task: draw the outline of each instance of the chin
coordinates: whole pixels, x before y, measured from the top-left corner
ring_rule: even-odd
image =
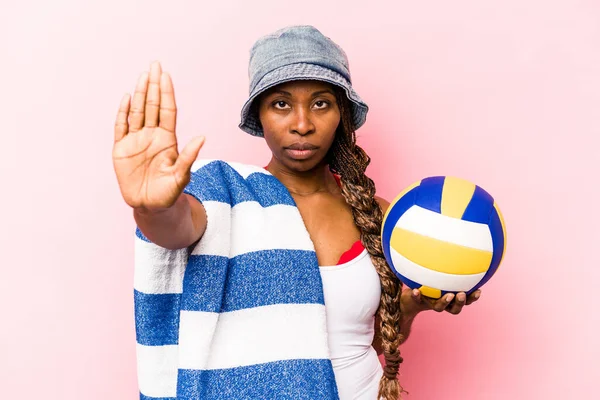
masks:
[[[284,162],[282,164],[287,168],[292,171],[301,172],[306,172],[311,170],[318,166],[323,162],[322,158],[318,159],[296,160],[288,158],[284,158]]]

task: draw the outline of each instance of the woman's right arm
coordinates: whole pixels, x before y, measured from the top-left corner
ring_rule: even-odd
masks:
[[[179,249],[188,247],[199,240],[206,230],[207,220],[205,209],[199,201],[190,195],[183,193],[172,207],[164,210],[152,211],[141,208],[134,208],[134,218],[138,227],[147,238],[152,242],[164,248],[171,249]]]
[[[179,153],[175,131],[177,110],[172,82],[168,74],[163,73],[159,62],[151,64],[150,72],[141,75],[132,98],[128,95],[123,96],[116,121],[113,154],[113,163],[122,196],[127,204],[133,208],[135,221],[142,233],[151,241],[159,246],[170,249],[185,248],[198,241],[206,231],[207,219],[204,207],[196,198],[182,192],[190,180],[190,170],[204,142],[204,137],[196,137]]]

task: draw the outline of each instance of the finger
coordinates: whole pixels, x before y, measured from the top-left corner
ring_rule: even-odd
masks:
[[[449,293],[444,296],[436,301],[433,306],[433,309],[438,312],[441,312],[445,310],[447,306],[451,303],[454,298],[454,294],[450,293]]]
[[[173,86],[171,78],[167,72],[161,74],[160,83],[160,102],[159,123],[161,128],[171,132],[175,132],[176,126],[176,119],[177,109],[175,99]]]
[[[144,111],[148,81],[148,72],[143,72],[140,77],[137,84],[131,105],[129,116],[129,124],[130,132],[134,132],[138,131],[143,128],[144,118]]]
[[[204,137],[200,136],[193,139],[189,142],[181,152],[176,160],[175,167],[177,179],[179,181],[183,180],[183,178],[187,176],[193,163],[197,158],[199,152],[205,141]]]
[[[416,289],[412,289],[411,294],[412,299],[417,303],[422,303],[422,299],[420,290]]]
[[[454,300],[445,310],[454,315],[455,315],[459,314],[466,303],[467,297],[465,293],[461,292],[457,294],[456,295]]]
[[[162,73],[160,63],[154,62],[151,66],[150,70],[148,88],[145,106],[145,127],[150,127],[150,128],[158,126],[160,99],[160,78]]]
[[[119,108],[116,119],[114,130],[114,141],[116,142],[122,139],[127,133],[129,128],[128,125],[128,116],[130,105],[130,94],[125,94],[121,100]]]
[[[481,296],[481,290],[478,289],[470,295],[468,297],[466,303],[466,305],[469,305],[473,303],[478,300]]]

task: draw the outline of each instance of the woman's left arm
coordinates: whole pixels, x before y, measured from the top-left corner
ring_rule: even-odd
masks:
[[[410,334],[411,329],[415,316],[409,316],[402,314],[400,322],[400,332],[403,338],[400,344],[404,343],[407,339]],[[376,314],[375,319],[375,332],[373,341],[372,345],[376,351],[378,355],[383,353],[380,331],[380,318],[378,314]]]
[[[482,290],[477,290],[468,296],[463,291],[455,295],[450,293],[438,299],[430,298],[422,295],[418,289],[411,289],[403,284],[400,305],[402,314],[400,322],[400,332],[403,338],[401,344],[406,341],[410,333],[412,324],[416,316],[422,311],[433,310],[440,312],[446,311],[455,315],[459,314],[464,306],[471,304],[479,299]],[[376,315],[375,322],[375,334],[373,342],[373,346],[379,355],[383,352],[381,345],[380,328],[380,320],[378,315]],[[389,202],[375,195],[375,197],[384,214],[389,206]]]

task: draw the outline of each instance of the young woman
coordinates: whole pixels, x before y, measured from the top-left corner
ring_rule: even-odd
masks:
[[[340,47],[311,26],[288,27],[259,39],[252,48],[250,63],[250,96],[242,110],[241,130],[264,138],[273,155],[266,169],[223,163],[200,163],[201,167],[192,167],[206,139],[194,138],[179,154],[175,132],[176,106],[171,79],[156,62],[140,77],[132,100],[128,94],[122,99],[115,126],[114,167],[124,200],[133,208],[139,236],[172,263],[184,251],[180,270],[164,263],[151,276],[179,276],[178,289],[158,297],[158,292],[136,287],[139,375],[153,369],[148,362],[168,366],[140,377],[141,398],[286,398],[397,399],[402,391],[396,377],[401,359],[399,346],[408,337],[414,316],[425,310],[445,311],[455,314],[480,297],[480,290],[467,297],[464,292],[433,300],[400,285],[383,258],[380,235],[382,217],[390,203],[376,196],[374,182],[364,174],[370,159],[356,143],[355,131],[364,123],[368,108],[352,88],[346,55]],[[254,326],[254,318],[271,318],[281,306],[291,306],[282,315],[289,315],[310,304],[324,304],[326,312],[326,353],[315,354],[304,342],[317,343],[318,329],[304,329],[319,318],[290,319],[288,328],[266,322]],[[300,252],[295,246],[303,240],[293,228],[295,209],[310,245]],[[254,235],[264,235],[263,240],[288,244],[265,249],[260,237],[251,239],[255,245],[241,244]],[[218,298],[216,307],[203,308],[198,305],[212,294]],[[208,248],[228,243],[218,259]],[[238,347],[234,331],[246,331],[243,344]],[[195,339],[207,328],[209,337],[201,346]],[[316,261],[297,279],[306,258]],[[318,292],[314,300],[300,300],[313,289]],[[158,334],[166,329],[160,325],[173,326],[171,334]],[[285,269],[288,279],[272,278]],[[385,367],[380,366],[377,354],[384,353]],[[221,283],[209,284],[216,275],[222,276]],[[164,356],[174,345],[177,350],[174,356]],[[237,272],[243,269],[243,279],[236,281]],[[236,307],[242,297],[250,302]],[[163,302],[167,295],[173,295],[171,303]],[[252,231],[259,224],[262,232]],[[162,389],[155,389],[162,379]]]

